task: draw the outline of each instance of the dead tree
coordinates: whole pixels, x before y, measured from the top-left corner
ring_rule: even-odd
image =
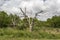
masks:
[[[27,14],[26,16],[26,7],[25,9],[25,13],[22,9],[21,7],[20,9],[24,16],[24,18],[26,18],[29,24],[28,23],[29,27],[29,30],[31,33],[32,29],[33,25],[34,27],[34,20],[38,15],[38,14],[44,12],[42,10],[39,12],[35,13],[35,15],[33,19],[32,17],[32,22],[29,16],[29,19]]]

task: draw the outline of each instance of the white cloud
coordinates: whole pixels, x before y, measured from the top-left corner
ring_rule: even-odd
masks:
[[[52,17],[53,15],[60,15],[59,13],[54,13],[56,11],[60,12],[60,0],[47,0],[44,3],[43,0],[6,0],[5,2],[4,0],[0,0],[0,5],[2,5],[2,6],[0,6],[0,10],[3,10],[10,13],[18,13],[19,12],[19,7],[23,8],[24,9],[26,7],[27,8],[27,11],[31,11],[32,10],[33,12],[36,12],[40,10],[47,10],[48,13],[44,14],[37,18],[40,18],[41,20],[46,20],[47,18]],[[33,16],[34,14],[32,15]],[[3,4],[3,5],[2,4]],[[53,13],[54,13],[54,14]]]

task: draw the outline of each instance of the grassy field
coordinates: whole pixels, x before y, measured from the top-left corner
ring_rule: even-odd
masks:
[[[60,40],[60,29],[58,28],[40,28],[35,30],[31,32],[30,32],[27,30],[20,30],[12,28],[0,28],[0,40]]]

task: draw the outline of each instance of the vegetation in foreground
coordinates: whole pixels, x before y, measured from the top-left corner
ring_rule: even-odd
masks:
[[[24,40],[25,39],[27,40],[30,39],[28,40],[33,39],[60,39],[60,32],[57,31],[58,27],[57,29],[53,28],[54,29],[46,28],[41,28],[38,30],[37,30],[30,32],[27,30],[18,30],[14,28],[4,28],[0,29],[0,40],[2,39],[3,40],[7,40],[7,39],[11,40],[15,39],[14,40],[18,39],[21,40],[19,39]]]

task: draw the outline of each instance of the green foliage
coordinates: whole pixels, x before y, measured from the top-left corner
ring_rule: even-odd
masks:
[[[3,11],[1,12],[0,13],[0,27],[2,28],[3,27],[7,27],[10,22],[9,19],[8,15]]]
[[[52,33],[48,33],[41,29],[41,28],[39,32],[37,31],[30,32],[25,30],[24,32],[23,30],[17,30],[17,29],[13,29],[13,28],[2,28],[2,29],[0,29],[0,37],[7,37],[7,38],[31,38],[31,39],[41,39],[41,38],[46,38],[46,39],[57,39],[60,38],[60,34],[52,34]],[[51,29],[50,29],[51,30]],[[42,31],[41,31],[42,30]],[[43,32],[42,32],[43,31]]]
[[[60,16],[54,16],[50,19],[47,19],[48,26],[56,28],[60,28]]]
[[[0,13],[0,28],[6,27],[10,27],[19,26],[21,25],[19,25],[21,20],[19,17],[19,16],[11,14],[9,16],[6,12],[2,11]]]
[[[10,26],[14,27],[19,26],[21,19],[19,17],[19,15],[18,17],[15,13],[15,15],[11,14],[9,16],[11,22],[10,23],[11,25]]]

